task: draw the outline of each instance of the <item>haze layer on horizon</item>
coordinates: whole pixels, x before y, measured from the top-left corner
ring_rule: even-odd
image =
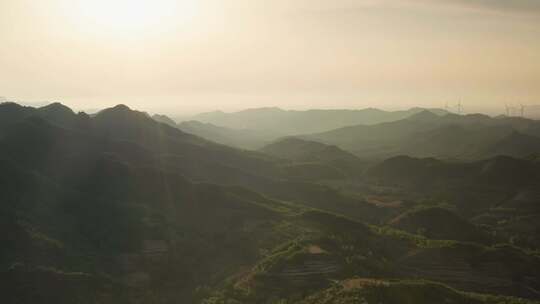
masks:
[[[0,0],[0,95],[27,101],[59,101],[78,109],[92,109],[123,103],[145,111],[175,113],[277,106],[290,109],[323,108],[404,108],[412,106],[439,107],[462,100],[466,110],[502,111],[505,104],[539,104],[540,98],[540,2],[533,0],[289,0],[132,0],[53,0],[45,1],[23,0]]]

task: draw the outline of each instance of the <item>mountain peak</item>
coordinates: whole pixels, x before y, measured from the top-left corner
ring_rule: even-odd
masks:
[[[9,102],[1,102],[0,105],[0,110],[7,112],[18,111],[23,110],[25,107],[17,103],[7,101]]]
[[[94,117],[99,120],[99,119],[112,120],[117,122],[137,121],[148,120],[153,121],[147,113],[143,112],[136,111],[131,109],[127,106],[122,104],[120,104],[111,108],[107,108],[97,113],[98,114]]]
[[[409,120],[424,121],[433,120],[439,118],[439,116],[431,111],[427,110],[423,110],[413,115],[408,118]]]
[[[123,104],[119,104],[115,106],[109,109],[116,111],[132,111],[127,105]]]
[[[73,110],[67,106],[59,102],[55,102],[39,108],[40,111],[43,112],[61,114],[74,114]]]
[[[123,104],[119,104],[113,107],[107,108],[106,108],[98,112],[97,115],[110,114],[125,114],[137,112],[132,110],[129,107]]]

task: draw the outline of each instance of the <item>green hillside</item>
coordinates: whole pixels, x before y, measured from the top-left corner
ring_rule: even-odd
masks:
[[[246,151],[222,145],[158,122],[149,115],[120,105],[89,116],[56,103],[39,109],[11,104],[0,104],[0,225],[3,229],[0,254],[0,277],[4,283],[2,292],[9,303],[335,303],[364,299],[369,303],[405,301],[453,301],[457,303],[523,303],[540,298],[540,261],[538,251],[538,163],[532,158],[496,157],[474,162],[461,162],[403,156],[369,164],[341,148],[293,138],[278,141],[259,151]],[[426,121],[437,118],[425,113],[415,119]]]

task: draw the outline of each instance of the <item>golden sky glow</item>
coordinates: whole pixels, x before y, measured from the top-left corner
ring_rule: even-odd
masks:
[[[228,110],[262,106],[278,106],[289,108],[363,107],[367,106],[404,107],[413,105],[442,106],[444,102],[462,98],[469,109],[501,108],[505,102],[540,103],[540,4],[535,0],[334,0],[115,0],[0,0],[0,96],[32,101],[55,100],[82,109],[97,108],[123,102],[149,111],[188,112],[218,109]]]
[[[160,0],[156,1],[140,0],[119,0],[115,1],[105,0],[93,0],[91,1],[65,1],[62,8],[72,20],[76,26],[85,31],[90,32],[99,32],[115,34],[119,36],[126,35],[132,35],[136,33],[143,35],[162,30],[173,25],[188,25],[197,15],[199,8],[199,1],[195,0]]]

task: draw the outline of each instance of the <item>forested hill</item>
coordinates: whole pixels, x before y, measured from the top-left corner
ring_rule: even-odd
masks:
[[[90,116],[57,103],[36,109],[6,102],[0,106],[0,216],[1,238],[0,260],[1,298],[6,303],[301,303],[348,303],[362,298],[369,303],[399,303],[398,299],[422,299],[438,302],[450,299],[456,303],[529,303],[540,298],[540,266],[538,230],[538,163],[535,157],[524,159],[497,157],[475,162],[451,162],[434,159],[416,159],[405,156],[372,163],[335,146],[293,138],[277,141],[259,151],[246,151],[219,144],[189,133],[121,104]]]

